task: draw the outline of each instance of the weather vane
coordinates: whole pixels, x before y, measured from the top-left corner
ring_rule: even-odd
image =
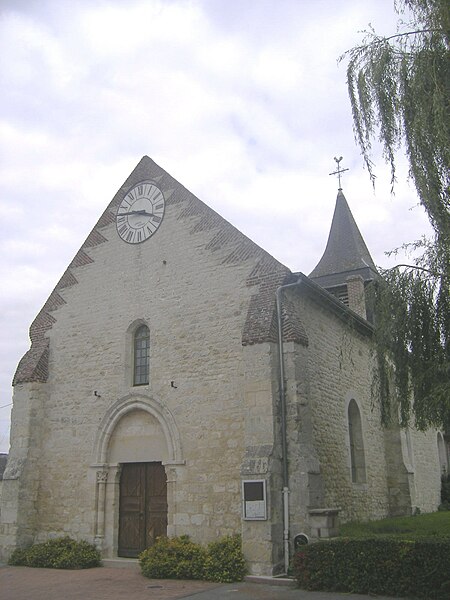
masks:
[[[342,156],[338,158],[337,157],[333,157],[337,164],[337,169],[336,171],[329,174],[330,175],[338,175],[339,188],[337,189],[342,190],[341,183],[341,174],[344,172],[349,170],[348,168],[344,169],[340,169],[340,162],[341,162],[343,158]]]

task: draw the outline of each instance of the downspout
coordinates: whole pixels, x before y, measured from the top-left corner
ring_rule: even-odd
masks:
[[[279,361],[279,391],[281,411],[281,434],[283,477],[283,488],[282,492],[283,504],[283,531],[284,563],[285,573],[288,573],[290,560],[289,551],[289,479],[288,464],[287,441],[286,404],[285,372],[284,365],[283,341],[282,322],[282,294],[284,290],[300,285],[302,282],[301,276],[296,282],[278,287],[276,291],[276,302],[278,333]]]

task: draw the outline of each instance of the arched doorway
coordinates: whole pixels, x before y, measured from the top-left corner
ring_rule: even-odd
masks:
[[[141,408],[132,410],[122,417],[112,432],[108,451],[110,463],[121,464],[119,484],[119,509],[118,556],[127,557],[136,557],[146,548],[153,545],[157,537],[167,535],[167,480],[164,465],[168,458],[168,451],[163,429],[155,416]]]
[[[97,438],[95,451],[97,462],[92,467],[97,469],[96,486],[96,541],[105,556],[115,556],[136,557],[143,550],[154,543],[156,537],[167,534],[176,477],[176,465],[184,464],[181,458],[181,446],[178,432],[172,414],[155,400],[141,396],[129,396],[115,403],[104,417]]]

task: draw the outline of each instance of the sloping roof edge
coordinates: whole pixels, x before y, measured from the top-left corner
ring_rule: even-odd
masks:
[[[343,193],[340,188],[337,195],[332,221],[325,250],[321,258],[309,276],[312,280],[332,276],[336,278],[338,273],[342,275],[341,280],[345,280],[345,274],[357,270],[366,270],[370,279],[377,273],[376,267]]]
[[[342,320],[347,322],[350,320],[360,332],[366,335],[372,335],[373,331],[373,325],[339,300],[333,295],[306,275],[300,272],[295,273],[299,281],[304,287],[304,288],[320,302],[325,305]]]

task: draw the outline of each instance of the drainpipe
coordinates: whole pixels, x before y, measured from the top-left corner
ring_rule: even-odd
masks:
[[[283,521],[284,529],[283,534],[284,556],[284,563],[285,573],[288,573],[290,560],[289,553],[289,478],[288,465],[287,442],[286,405],[286,396],[283,347],[282,322],[282,294],[284,290],[300,285],[302,282],[301,276],[296,282],[278,287],[276,291],[276,303],[278,330],[279,364],[279,391],[281,410],[281,430],[282,454],[283,476],[283,489],[282,493],[283,499]]]

